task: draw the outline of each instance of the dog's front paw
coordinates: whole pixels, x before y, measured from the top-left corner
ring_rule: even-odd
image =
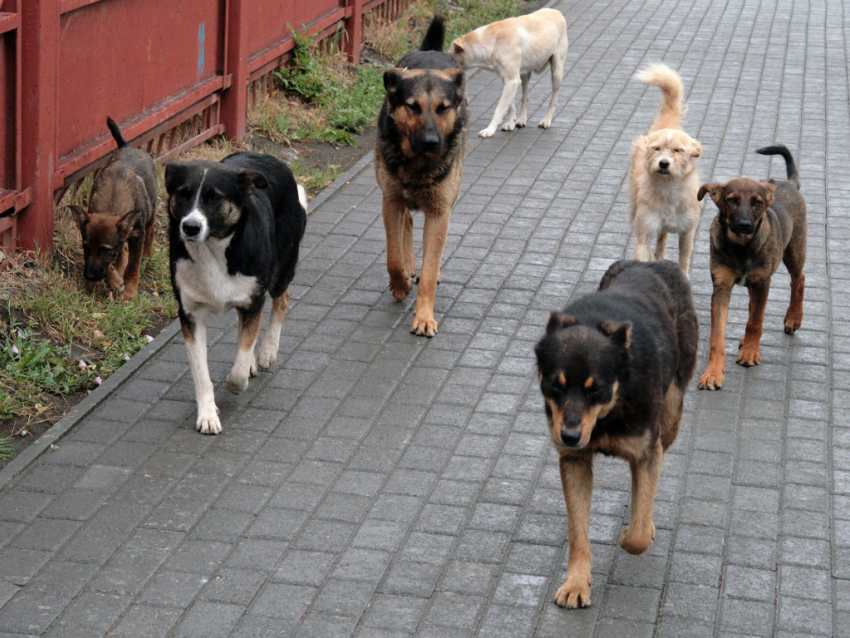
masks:
[[[199,412],[196,424],[196,429],[199,433],[211,435],[219,434],[222,430],[221,423],[218,414],[218,409],[214,404],[211,408],[199,408]]]
[[[527,118],[520,118],[516,120],[515,124],[516,128],[522,128],[526,127],[527,123]]]
[[[249,376],[245,375],[245,376],[239,374],[231,371],[225,379],[228,390],[232,393],[237,395],[247,390],[249,383]]]
[[[800,328],[802,321],[802,317],[797,317],[787,314],[784,323],[784,330],[786,334],[794,334],[797,329]]]
[[[412,282],[408,280],[405,285],[395,287],[391,285],[391,290],[394,297],[396,301],[400,302],[404,300],[408,295],[412,287]]]
[[[430,338],[436,335],[438,327],[437,321],[432,316],[421,318],[415,315],[410,332],[418,336],[425,336]]]
[[[590,607],[591,603],[590,597],[591,585],[589,577],[585,582],[577,583],[573,578],[568,578],[566,582],[557,590],[554,600],[555,605],[569,609]]]
[[[551,124],[551,120],[545,119],[538,124],[539,129],[540,128],[546,129],[550,128]]]
[[[264,340],[260,346],[257,360],[258,368],[264,370],[270,368],[272,364],[276,361],[278,353],[278,349],[267,343]]]
[[[133,299],[137,296],[137,286],[134,284],[126,284],[122,285],[122,289],[121,296],[124,301],[129,301]]]
[[[516,126],[516,122],[514,121],[507,121],[501,127],[503,131],[507,131],[509,132],[515,130]]]
[[[759,365],[760,359],[760,353],[758,345],[752,346],[744,344],[741,349],[736,359],[736,363],[745,367],[749,367]]]
[[[479,137],[485,138],[489,138],[493,136],[495,133],[495,127],[491,128],[489,127],[487,128],[482,130],[478,133]]]
[[[699,389],[716,390],[722,389],[725,374],[722,369],[718,370],[709,367],[699,379],[698,384]]]
[[[639,555],[643,553],[651,546],[656,534],[656,529],[654,523],[650,522],[651,527],[650,530],[637,532],[632,530],[631,525],[620,532],[619,543],[622,548],[629,553],[635,555]]]

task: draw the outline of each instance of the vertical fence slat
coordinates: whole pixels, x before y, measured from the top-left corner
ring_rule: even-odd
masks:
[[[56,99],[60,17],[59,0],[27,0],[21,4],[21,23],[20,36],[22,40],[21,83],[22,110],[21,127],[24,152],[21,159],[22,181],[32,189],[32,202],[20,215],[18,230],[21,246],[24,250],[47,249],[52,245],[53,223],[53,200],[54,186],[52,182],[56,166]]]

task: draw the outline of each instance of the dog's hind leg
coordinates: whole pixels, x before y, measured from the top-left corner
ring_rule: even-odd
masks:
[[[803,270],[805,259],[805,245],[806,237],[804,232],[802,241],[795,245],[796,238],[792,239],[792,243],[786,249],[783,260],[791,277],[791,299],[784,319],[784,329],[787,334],[793,334],[801,325],[803,317],[803,301],[805,285],[805,277]],[[802,251],[798,248],[802,244]]]
[[[664,398],[664,402],[661,420],[661,439],[662,449],[665,451],[670,447],[677,437],[679,432],[683,409],[683,404],[684,396],[675,381],[670,384]]]
[[[522,128],[527,125],[528,113],[528,86],[530,81],[531,73],[529,72],[521,75],[521,104],[518,116],[515,123],[516,128]]]
[[[664,232],[658,233],[656,246],[654,254],[654,259],[657,260],[666,259],[666,250],[668,237],[668,233]]]
[[[546,129],[550,127],[555,114],[558,100],[558,92],[563,81],[564,65],[564,60],[560,59],[558,55],[554,55],[550,61],[552,85],[552,94],[549,108],[545,117],[537,126]]]
[[[769,292],[770,278],[758,285],[752,284],[747,285],[749,296],[749,316],[744,335],[739,342],[740,351],[735,362],[745,367],[760,365],[760,340],[762,335],[764,316]]]
[[[568,548],[569,554],[567,576],[565,581],[556,593],[554,601],[557,605],[571,609],[590,606],[592,553],[589,537],[589,523],[593,482],[592,459],[590,455],[573,456],[562,455],[559,462],[561,480],[566,504],[568,521]]]
[[[655,535],[655,526],[652,519],[654,502],[664,454],[661,439],[651,445],[642,459],[630,462],[632,477],[632,494],[630,522],[627,528],[621,531],[619,542],[623,549],[632,554],[643,554],[653,542]]]
[[[276,361],[279,348],[281,330],[284,322],[290,298],[290,292],[288,288],[284,293],[279,296],[272,299],[272,308],[268,325],[266,331],[259,347],[257,362],[259,369],[267,369]]]
[[[480,131],[478,135],[481,137],[488,138],[493,136],[509,109],[513,104],[516,92],[521,83],[518,73],[516,76],[505,79],[503,91],[491,121],[488,127]]]
[[[238,351],[231,371],[225,379],[228,389],[236,395],[248,389],[249,378],[257,375],[257,362],[254,348],[260,330],[262,319],[262,305],[257,309],[245,309],[237,308],[239,320]]]
[[[199,315],[187,316],[180,310],[180,322],[190,364],[190,369],[194,383],[197,406],[196,430],[203,434],[219,434],[222,429],[220,420],[218,415],[219,411],[215,403],[214,388],[209,373],[207,358],[207,332],[204,317]]]

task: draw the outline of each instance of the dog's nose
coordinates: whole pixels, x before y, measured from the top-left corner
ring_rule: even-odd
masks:
[[[663,170],[667,170],[670,166],[670,162],[666,160],[661,160],[659,163],[659,168]]]
[[[188,237],[194,237],[198,235],[202,230],[202,226],[200,223],[188,220],[184,220],[181,224],[181,230],[184,235]]]
[[[441,142],[440,137],[436,134],[425,134],[421,140],[422,153],[438,154],[441,149]]]
[[[561,432],[561,440],[564,445],[568,447],[575,447],[579,444],[581,437],[581,432],[580,428],[578,429],[569,430],[562,427]]]
[[[754,223],[750,220],[742,220],[737,222],[733,225],[731,225],[732,230],[737,234],[742,235],[748,235],[752,233],[754,228]]]

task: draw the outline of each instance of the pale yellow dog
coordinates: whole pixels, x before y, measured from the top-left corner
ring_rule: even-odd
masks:
[[[497,73],[504,82],[504,88],[492,120],[487,128],[479,132],[480,137],[492,137],[507,114],[507,120],[502,126],[502,130],[510,131],[526,126],[528,105],[527,88],[532,73],[542,73],[548,65],[551,71],[552,87],[551,101],[547,114],[539,124],[540,128],[550,128],[557,104],[557,94],[563,79],[564,65],[568,48],[567,23],[560,11],[553,9],[542,9],[528,15],[502,20],[479,28],[454,40],[451,47],[451,56],[464,67],[482,67]],[[522,86],[521,108],[517,117],[514,101],[516,91]]]

